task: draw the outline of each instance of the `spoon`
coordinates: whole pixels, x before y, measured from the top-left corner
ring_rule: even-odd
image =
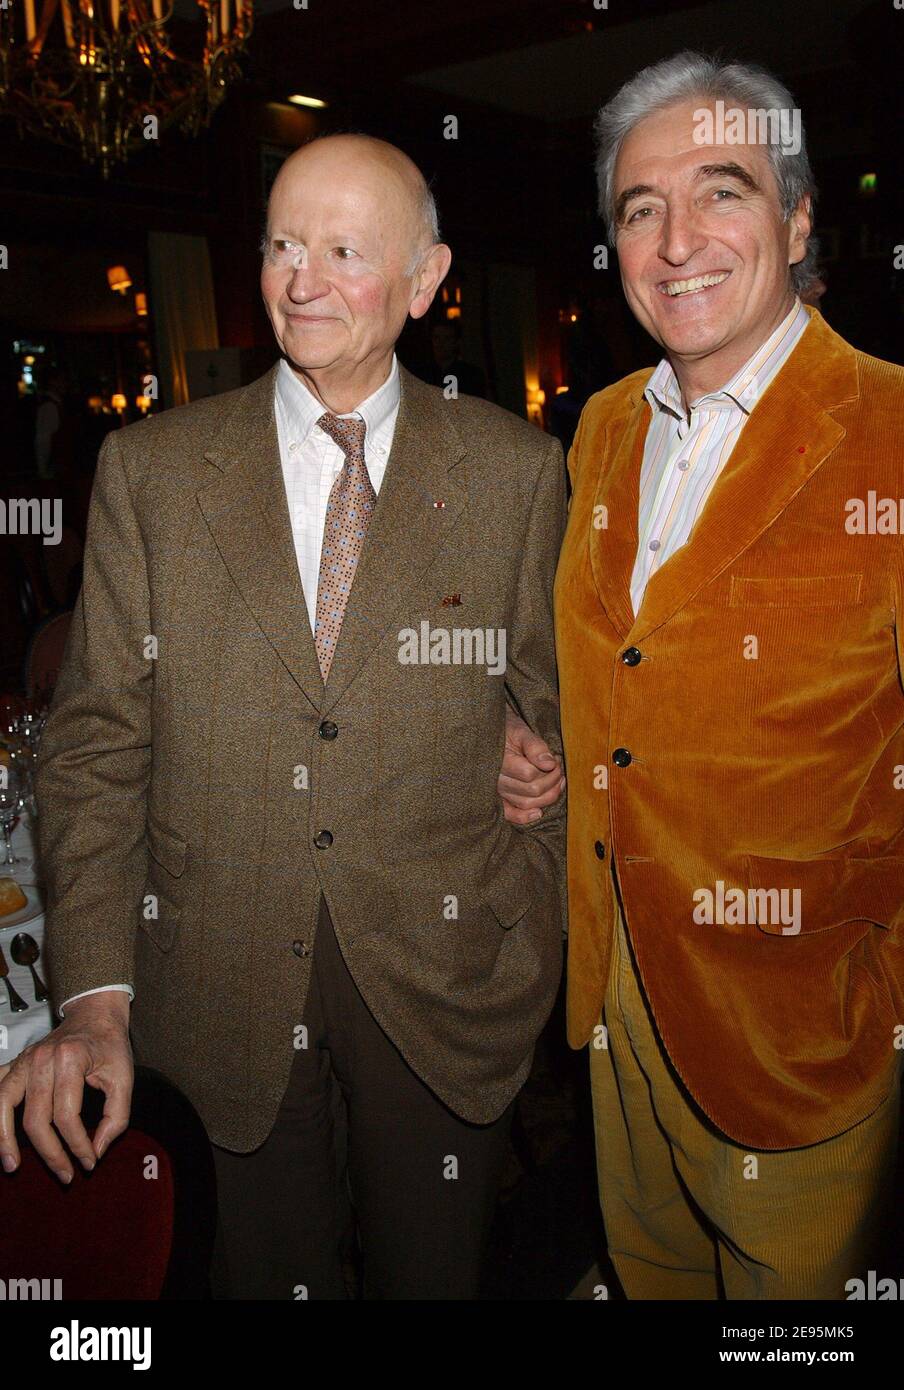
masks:
[[[33,980],[36,1002],[45,1002],[49,996],[48,990],[34,968],[34,962],[39,958],[40,950],[36,942],[32,936],[26,933],[19,933],[13,938],[10,948],[13,961],[20,966],[26,966],[30,969]]]
[[[15,1013],[27,1010],[28,1006],[15,989],[9,978],[9,968],[2,948],[0,948],[0,978],[2,978],[8,992],[10,1009]]]

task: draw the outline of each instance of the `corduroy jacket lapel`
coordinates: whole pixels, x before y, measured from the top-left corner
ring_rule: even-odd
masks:
[[[636,645],[683,607],[703,586],[712,581],[769,527],[843,439],[845,431],[830,412],[858,395],[855,351],[831,330],[815,309],[809,309],[811,322],[789,359],[753,411],[688,540],[649,580],[639,614],[634,619],[630,599],[630,583],[637,547],[637,510],[644,441],[650,416],[640,385],[629,399],[620,441],[614,428],[609,437],[617,441],[612,466],[602,472],[597,501],[607,504],[610,535],[592,548],[594,575],[604,604],[618,631]]]
[[[630,583],[638,542],[638,489],[645,439],[650,416],[650,408],[640,394],[626,403],[626,411],[613,419],[603,446],[603,458],[591,515],[589,536],[591,567],[599,596],[616,630],[626,637],[634,622]],[[614,450],[610,463],[607,455]]]

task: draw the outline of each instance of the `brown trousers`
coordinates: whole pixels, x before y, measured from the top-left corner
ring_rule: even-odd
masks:
[[[261,1147],[247,1155],[215,1147],[219,1216],[213,1275],[213,1297],[239,1299],[347,1299],[343,1262],[353,1212],[363,1258],[365,1299],[475,1299],[478,1295],[481,1265],[508,1145],[513,1104],[490,1126],[471,1125],[451,1112],[414,1073],[372,1017],[345,964],[323,899],[313,947],[312,976],[302,1022],[307,1026],[307,1047],[296,1050],[290,1080],[273,1129]]]

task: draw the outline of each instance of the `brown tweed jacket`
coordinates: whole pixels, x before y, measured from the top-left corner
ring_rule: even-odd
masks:
[[[244,1153],[260,1144],[271,1129],[298,1046],[320,895],[325,895],[344,956],[373,1014],[416,1071],[452,1109],[471,1122],[492,1122],[522,1085],[560,978],[565,814],[561,805],[528,831],[509,826],[496,793],[506,695],[553,748],[560,751],[551,588],[565,519],[564,467],[559,443],[501,409],[470,397],[451,402],[404,371],[395,439],[327,684],[322,682],[295,559],[273,411],[275,369],[246,388],[164,413],[110,435],[102,448],[90,511],[83,583],[41,751],[37,779],[41,849],[47,887],[49,964],[55,1001],[117,981],[135,985],[130,1027],[137,1060],[163,1070],[195,1104],[216,1144]],[[429,651],[456,629],[505,634],[506,674],[488,674],[486,665],[400,661],[405,628]]]

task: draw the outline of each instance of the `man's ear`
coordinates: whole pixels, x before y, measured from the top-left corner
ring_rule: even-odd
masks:
[[[803,260],[806,254],[808,239],[812,230],[811,200],[810,195],[803,197],[789,220],[789,265],[794,265]]]
[[[427,312],[438,288],[448,273],[451,265],[452,255],[450,248],[441,242],[432,246],[425,255],[413,279],[413,293],[408,312],[412,318],[419,319]]]

